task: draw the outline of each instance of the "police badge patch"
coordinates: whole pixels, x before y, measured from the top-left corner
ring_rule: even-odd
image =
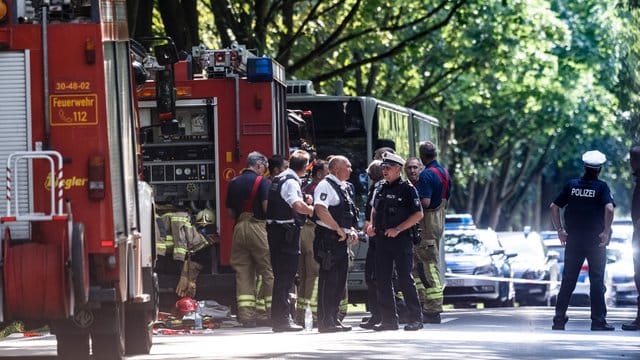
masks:
[[[324,201],[324,199],[325,201],[327,197],[327,193],[321,193],[320,196],[320,200]]]

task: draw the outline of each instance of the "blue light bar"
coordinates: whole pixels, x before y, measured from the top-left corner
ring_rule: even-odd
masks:
[[[247,80],[250,82],[273,82],[273,64],[271,58],[260,57],[247,58]]]

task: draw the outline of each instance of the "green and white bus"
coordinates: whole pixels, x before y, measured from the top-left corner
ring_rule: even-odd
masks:
[[[392,148],[405,159],[411,156],[417,156],[419,143],[426,140],[431,141],[438,146],[438,135],[439,123],[437,119],[416,110],[367,96],[324,95],[314,93],[312,82],[304,80],[287,81],[287,109],[291,110],[312,112],[312,131],[308,132],[312,138],[307,141],[314,144],[318,158],[323,159],[330,155],[344,155],[351,161],[353,171],[349,181],[355,186],[356,202],[360,209],[364,209],[369,184],[366,170],[373,157],[375,149],[386,146]],[[356,255],[350,271],[349,286],[351,301],[357,301],[356,297],[367,287],[364,281],[364,258],[366,254],[366,244],[361,244],[353,249]],[[361,221],[364,216],[361,210]],[[362,271],[362,277],[357,275]]]

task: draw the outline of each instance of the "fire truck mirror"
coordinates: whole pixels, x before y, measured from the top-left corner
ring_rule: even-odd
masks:
[[[161,130],[162,134],[166,136],[176,135],[179,131],[179,124],[175,117],[176,109],[176,94],[173,73],[169,68],[158,71],[156,74],[156,95],[157,107]]]
[[[174,44],[172,43],[168,44],[158,45],[154,47],[154,53],[157,60],[158,64],[163,66],[168,65],[175,64],[178,60],[178,53]]]

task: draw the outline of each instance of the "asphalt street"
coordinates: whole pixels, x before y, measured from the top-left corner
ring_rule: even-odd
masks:
[[[426,325],[423,330],[412,332],[402,330],[379,332],[357,328],[363,313],[350,314],[345,322],[353,326],[353,331],[342,333],[320,334],[316,331],[295,333],[274,333],[268,328],[220,328],[207,333],[184,335],[158,335],[154,337],[154,344],[150,355],[132,357],[130,359],[361,359],[549,359],[640,359],[640,332],[628,332],[620,330],[620,325],[636,315],[632,308],[609,309],[608,321],[617,328],[612,332],[590,332],[589,308],[570,308],[568,315],[570,319],[565,331],[551,331],[553,309],[548,307],[524,307],[518,308],[448,310],[443,315],[443,323],[438,325]],[[49,335],[29,338],[15,337],[0,341],[0,359],[53,359],[55,354],[55,338]]]

